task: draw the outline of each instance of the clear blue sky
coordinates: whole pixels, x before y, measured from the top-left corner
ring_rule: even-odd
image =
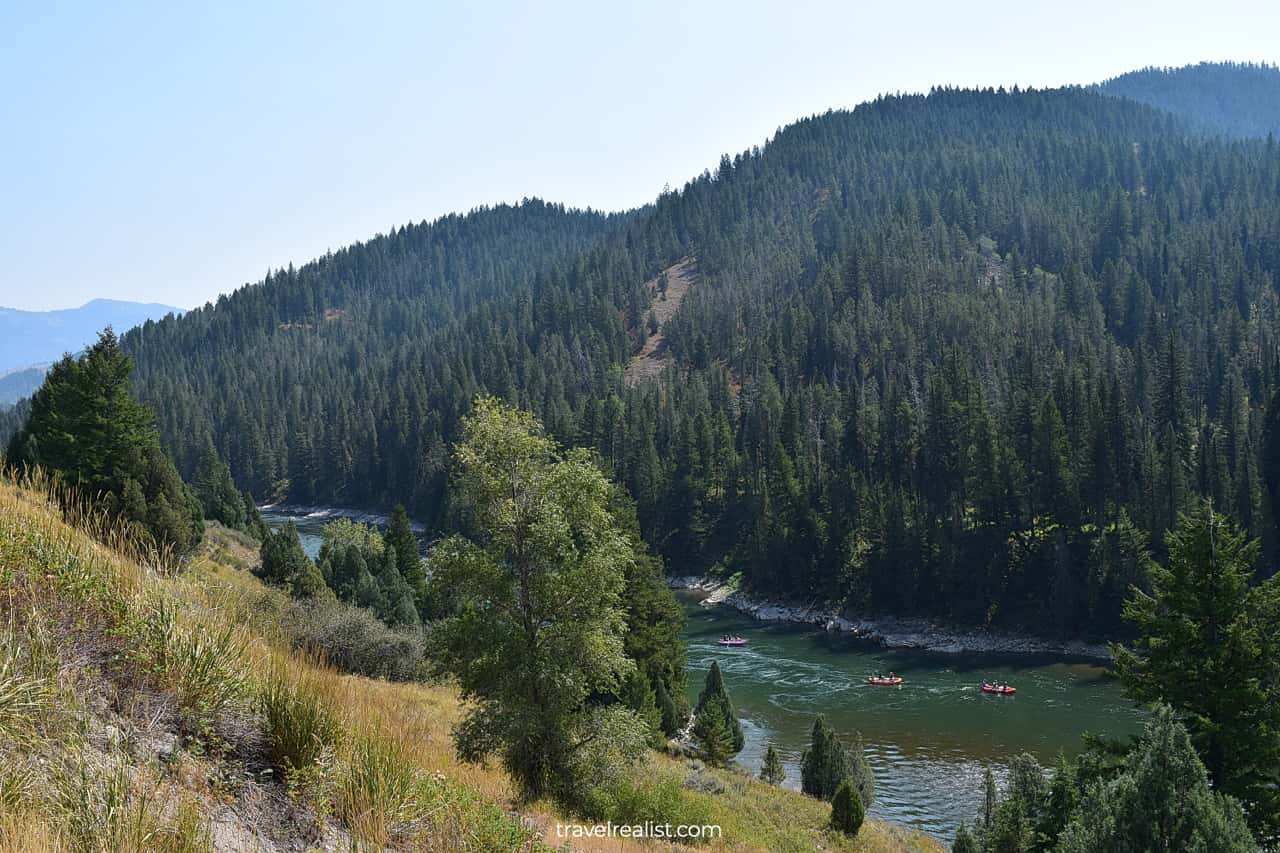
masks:
[[[193,306],[284,266],[407,222],[528,195],[608,210],[634,206],[714,165],[721,153],[743,151],[799,116],[862,102],[882,92],[926,90],[931,84],[1040,86],[1093,81],[1145,65],[1178,65],[1205,59],[1280,59],[1280,4],[1261,2],[882,2],[739,2],[427,3],[63,3],[8,0],[0,4],[0,305],[35,309],[73,306],[99,296]]]

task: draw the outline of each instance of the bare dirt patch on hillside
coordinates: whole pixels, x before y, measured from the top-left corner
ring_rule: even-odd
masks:
[[[676,312],[696,277],[696,262],[687,256],[662,272],[666,279],[665,291],[659,292],[660,276],[646,282],[646,286],[654,296],[650,308],[658,323],[658,329],[649,335],[641,349],[630,361],[624,372],[624,381],[629,386],[655,379],[671,361],[664,346],[663,327]]]

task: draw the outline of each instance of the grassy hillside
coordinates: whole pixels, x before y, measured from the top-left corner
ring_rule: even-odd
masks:
[[[294,648],[288,598],[263,586],[246,571],[257,558],[250,542],[220,527],[211,527],[200,555],[179,573],[166,570],[91,517],[69,525],[41,490],[2,481],[0,496],[0,850],[302,850],[306,849],[539,850],[557,847],[556,824],[574,822],[547,803],[515,804],[511,783],[499,768],[462,765],[455,759],[449,730],[462,711],[450,686],[375,680],[341,673]],[[824,830],[828,808],[815,800],[737,775],[655,754],[628,794],[631,813],[643,819],[654,808],[723,827],[723,837],[703,850],[941,850],[940,845],[916,833],[870,820],[854,842]],[[577,849],[644,850],[662,847],[616,841]]]

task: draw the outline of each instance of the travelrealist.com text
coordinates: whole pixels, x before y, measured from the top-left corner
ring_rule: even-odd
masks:
[[[556,824],[556,838],[579,839],[625,838],[634,839],[712,839],[721,837],[721,826],[713,824],[700,825],[694,824],[672,824],[647,821],[642,823],[626,824],[616,824],[609,822],[590,825],[572,824]]]

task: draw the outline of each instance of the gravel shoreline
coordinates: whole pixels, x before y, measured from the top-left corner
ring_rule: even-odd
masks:
[[[703,607],[725,606],[761,621],[812,625],[828,631],[846,633],[877,642],[890,649],[912,649],[944,653],[1046,654],[1108,663],[1112,656],[1106,644],[1092,644],[1077,640],[1061,641],[1000,631],[951,626],[924,619],[888,617],[849,616],[832,607],[795,605],[754,598],[713,579],[689,576],[668,578],[670,588],[706,593],[701,603]]]

